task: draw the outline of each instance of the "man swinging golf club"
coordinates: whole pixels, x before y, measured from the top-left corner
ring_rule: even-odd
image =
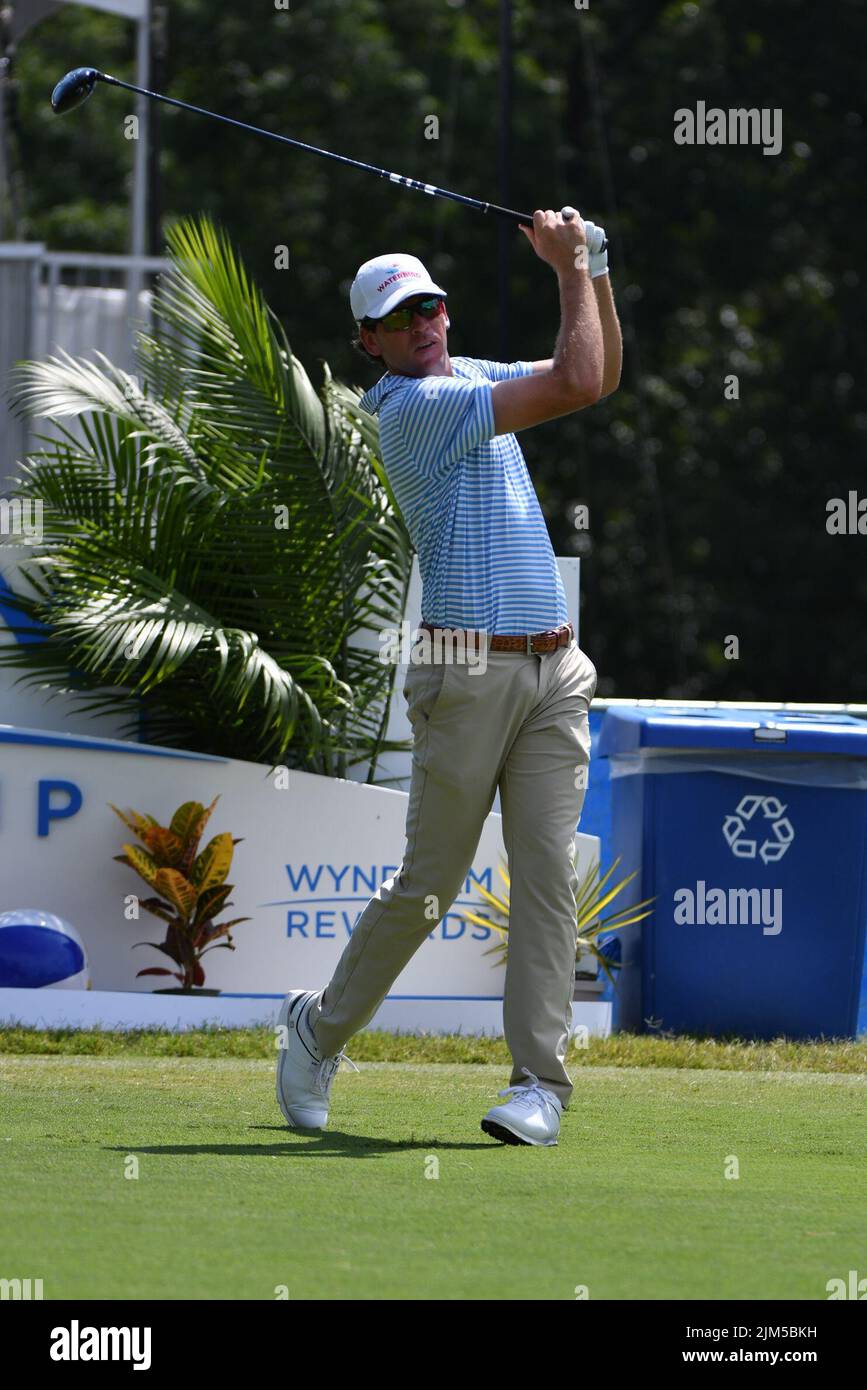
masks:
[[[607,243],[603,231],[569,208],[536,211],[524,232],[538,256],[556,271],[562,320],[551,360],[505,363],[448,355],[446,290],[434,283],[419,260],[404,254],[382,255],[360,266],[349,295],[362,349],[387,369],[359,404],[379,418],[382,459],[419,557],[424,633],[435,649],[450,640],[483,660],[411,663],[404,688],[415,743],[403,862],[367,904],[325,990],[294,990],[285,999],[279,1018],[285,1029],[277,1067],[277,1099],[289,1125],[321,1129],[327,1122],[331,1086],[348,1040],[371,1020],[400,972],[459,896],[498,788],[510,874],[509,948],[504,991],[504,1033],[514,1062],[505,1103],[494,1106],[481,1121],[483,1130],[504,1143],[553,1146],[573,1088],[564,1064],[570,1035],[577,939],[574,837],[585,794],[590,750],[588,711],[598,681],[594,666],[575,641],[556,560],[515,432],[591,406],[616,389],[620,377],[621,337],[607,271]]]

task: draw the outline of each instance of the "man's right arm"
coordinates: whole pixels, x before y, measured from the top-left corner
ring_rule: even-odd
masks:
[[[491,392],[497,434],[512,433],[581,409],[598,401],[602,393],[603,371],[603,338],[600,317],[591,278],[586,268],[576,266],[578,248],[586,244],[583,222],[579,217],[564,221],[560,213],[536,210],[532,230],[522,227],[540,257],[555,269],[559,282],[561,321],[550,370],[496,383]]]

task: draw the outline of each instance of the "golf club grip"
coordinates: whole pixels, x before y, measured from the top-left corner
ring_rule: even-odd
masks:
[[[533,227],[533,214],[526,214],[492,204],[485,209],[518,224]]]

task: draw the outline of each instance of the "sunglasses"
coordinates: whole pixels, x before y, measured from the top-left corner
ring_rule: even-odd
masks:
[[[428,319],[433,319],[438,315],[442,301],[438,298],[425,298],[414,304],[400,307],[379,319],[364,319],[364,326],[374,330],[378,323],[388,332],[407,330],[411,325],[413,316],[417,313]]]

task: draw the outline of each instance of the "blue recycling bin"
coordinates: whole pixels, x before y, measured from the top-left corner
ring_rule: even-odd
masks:
[[[852,1037],[867,1028],[865,925],[867,918],[867,722],[840,713],[639,707],[608,708],[596,756],[607,760],[611,779],[612,835],[606,859],[623,856],[616,877],[636,869],[639,875],[616,903],[654,898],[651,917],[618,933],[622,967],[611,995],[613,1029],[738,1036],[750,1039]]]

